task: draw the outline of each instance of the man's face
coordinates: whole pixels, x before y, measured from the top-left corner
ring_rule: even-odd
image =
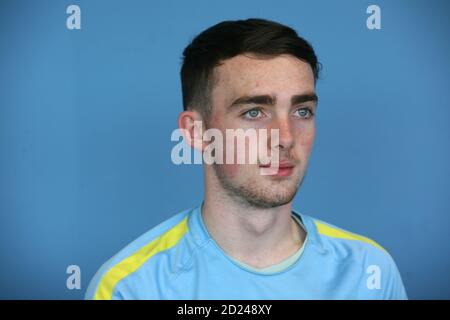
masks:
[[[214,171],[221,185],[228,194],[247,205],[261,208],[276,207],[289,203],[295,195],[304,177],[315,135],[315,119],[313,115],[316,111],[317,102],[307,97],[315,96],[314,76],[311,67],[306,63],[290,55],[281,55],[276,57],[263,59],[248,55],[240,55],[227,60],[214,70],[218,81],[212,91],[212,111],[208,123],[208,128],[218,128],[226,139],[225,129],[267,129],[268,135],[265,141],[258,141],[267,145],[269,154],[278,152],[280,165],[291,165],[291,168],[280,168],[277,175],[261,175],[261,161],[255,164],[235,164],[214,164]],[[271,146],[270,129],[279,129],[279,144]],[[235,154],[244,151],[235,149]]]

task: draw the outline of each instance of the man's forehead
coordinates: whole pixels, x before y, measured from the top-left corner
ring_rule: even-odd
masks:
[[[215,88],[218,94],[225,94],[229,99],[233,96],[245,94],[275,94],[279,90],[288,91],[292,87],[292,91],[299,92],[299,91],[310,92],[314,91],[314,76],[311,68],[309,64],[300,60],[293,56],[289,55],[283,55],[267,58],[263,58],[250,55],[239,55],[225,61],[215,69],[216,84]]]

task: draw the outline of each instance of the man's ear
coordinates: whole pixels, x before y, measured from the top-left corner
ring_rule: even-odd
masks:
[[[193,148],[199,150],[197,151],[203,152],[205,147],[203,141],[204,126],[203,125],[203,118],[199,112],[194,110],[190,110],[181,112],[178,117],[178,127],[182,130],[186,143]]]

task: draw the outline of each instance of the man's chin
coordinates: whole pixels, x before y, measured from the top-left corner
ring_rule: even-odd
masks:
[[[291,202],[295,196],[300,186],[300,179],[298,175],[293,175],[286,177],[281,177],[259,176],[250,175],[246,178],[243,176],[240,177],[241,183],[228,178],[217,168],[215,168],[218,179],[222,186],[222,187],[229,195],[245,205],[257,208],[272,208],[285,205]]]
[[[244,198],[250,204],[255,207],[266,208],[272,208],[282,206],[287,204],[291,202],[295,196],[298,190],[298,184],[295,184],[294,181],[279,181],[276,183],[261,183],[256,191],[254,188],[242,188],[241,191],[242,191],[240,196]]]
[[[289,196],[283,197],[264,197],[248,198],[246,199],[249,204],[253,207],[262,208],[273,208],[282,206],[288,204],[292,201],[295,196],[295,192],[294,194]]]

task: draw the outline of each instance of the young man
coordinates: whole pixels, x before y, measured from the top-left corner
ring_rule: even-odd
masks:
[[[258,130],[275,130],[276,135],[258,138],[258,142],[266,145],[271,155],[278,154],[274,162],[239,163],[235,161],[204,164],[205,198],[197,207],[183,211],[152,229],[132,243],[103,265],[91,282],[86,295],[87,299],[405,299],[406,295],[399,272],[392,258],[380,245],[369,239],[343,230],[293,210],[292,201],[304,178],[315,135],[315,114],[317,106],[315,84],[318,77],[319,65],[313,48],[292,29],[274,22],[258,19],[221,22],[198,35],[184,51],[184,58],[181,74],[184,110],[179,116],[178,123],[190,145],[204,153],[211,141],[202,139],[206,129],[215,129],[223,133],[231,129]],[[274,172],[262,174],[262,168],[276,167]],[[225,145],[234,145],[235,137],[225,139]],[[224,159],[230,151],[225,148]],[[248,139],[244,147],[250,147]]]

